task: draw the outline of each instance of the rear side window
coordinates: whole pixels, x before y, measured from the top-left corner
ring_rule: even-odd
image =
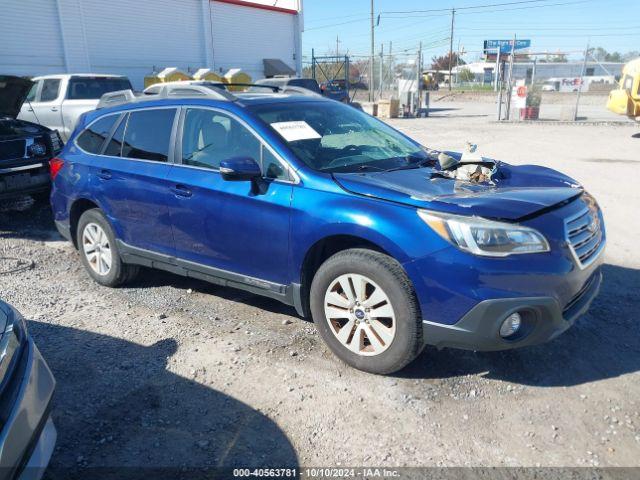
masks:
[[[115,77],[72,77],[69,81],[67,92],[67,99],[72,100],[99,99],[103,94],[115,91],[126,90],[133,88],[128,79]]]
[[[92,154],[99,154],[105,141],[119,116],[117,115],[109,115],[96,121],[81,133],[76,140],[77,145],[83,150]]]
[[[40,102],[47,102],[52,101],[58,98],[58,94],[60,85],[60,79],[44,79],[40,97]]]
[[[175,116],[176,109],[151,109],[131,112],[127,123],[121,155],[130,158],[162,162],[167,162],[169,152],[170,138]]]

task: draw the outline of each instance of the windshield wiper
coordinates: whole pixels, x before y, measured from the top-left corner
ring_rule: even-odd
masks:
[[[429,158],[420,157],[411,155],[409,155],[403,158],[410,163],[389,169],[385,170],[388,172],[413,169],[423,168],[433,164],[433,161]]]

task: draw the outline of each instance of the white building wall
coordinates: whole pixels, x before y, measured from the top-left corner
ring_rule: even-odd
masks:
[[[214,64],[217,70],[223,72],[231,68],[240,68],[250,75],[254,79],[263,78],[263,59],[267,58],[280,59],[292,68],[296,69],[296,39],[296,16],[291,14],[241,6],[215,1],[211,4],[213,8],[212,20],[214,51]]]
[[[18,75],[49,74],[65,72],[65,64],[59,16],[56,2],[51,0],[3,0],[0,4],[0,73]]]
[[[144,77],[154,68],[177,67],[184,71],[205,67],[225,71],[231,68],[242,68],[255,79],[263,77],[262,59],[277,57],[300,72],[302,16],[208,0],[25,0],[3,0],[0,18],[0,73],[32,76],[56,73],[110,73],[127,75],[137,89],[142,87]],[[279,0],[278,7],[298,9],[302,5],[300,0]]]

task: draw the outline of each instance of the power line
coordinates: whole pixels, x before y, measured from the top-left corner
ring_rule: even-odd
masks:
[[[526,4],[547,2],[552,0],[519,0],[521,1],[516,1],[499,3],[482,5],[456,7],[456,10],[480,9],[484,8],[488,8],[500,6],[505,6],[521,4]],[[450,9],[429,9],[427,10],[419,10],[397,11],[392,11],[380,12],[386,14],[409,13],[421,13],[444,12],[450,12]]]

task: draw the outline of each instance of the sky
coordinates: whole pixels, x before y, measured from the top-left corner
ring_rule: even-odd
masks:
[[[640,19],[638,7],[639,0],[374,0],[375,17],[380,16],[380,24],[375,29],[376,50],[378,54],[383,42],[386,54],[391,41],[394,53],[415,52],[422,39],[425,61],[448,52],[451,23],[451,8],[457,8],[453,39],[453,50],[466,52],[463,58],[467,62],[479,59],[485,39],[530,39],[532,43],[531,52],[570,52],[570,58],[579,59],[588,42],[594,47],[602,47],[609,51],[627,52],[640,49]],[[370,0],[304,0],[303,56],[310,62],[312,47],[317,55],[335,53],[337,45],[341,55],[347,52],[353,56],[370,54]]]

